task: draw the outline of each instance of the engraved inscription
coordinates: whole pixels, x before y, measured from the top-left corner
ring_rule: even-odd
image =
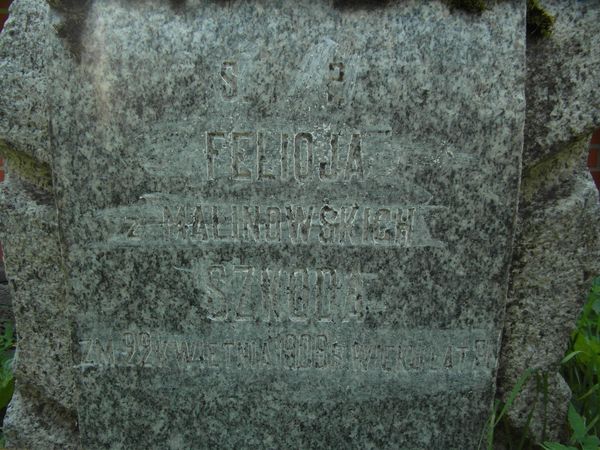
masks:
[[[335,204],[315,205],[221,205],[199,204],[195,206],[162,206],[163,210],[161,226],[164,238],[214,242],[224,241],[263,243],[288,243],[299,245],[312,243],[340,245],[364,245],[406,247],[410,245],[410,240],[415,224],[416,207],[340,205]]]
[[[381,311],[384,306],[378,305],[367,294],[366,283],[377,278],[375,274],[364,273],[357,269],[347,272],[331,268],[303,268],[281,269],[263,268],[246,265],[198,264],[189,268],[175,268],[180,271],[190,273],[203,294],[200,305],[206,312],[206,318],[213,322],[292,323],[303,324],[319,324],[323,326],[335,323],[363,323],[368,311]]]
[[[140,197],[144,204],[103,211],[98,214],[110,229],[110,244],[117,245],[129,241],[153,240],[156,245],[173,241],[203,243],[231,242],[306,245],[314,244],[344,246],[405,247],[444,247],[444,242],[433,237],[427,224],[432,215],[447,207],[432,204],[433,196],[408,174],[405,178],[396,162],[383,161],[380,155],[390,144],[391,130],[387,127],[375,127],[360,131],[345,128],[339,129],[326,125],[305,127],[294,132],[244,129],[236,130],[216,129],[204,131],[198,163],[192,163],[185,195],[163,192],[149,192]],[[336,74],[332,81],[342,81],[346,75],[343,63],[331,63]],[[336,197],[329,199],[329,187]],[[231,203],[228,198],[236,198],[238,203]],[[406,203],[394,204],[395,198]],[[194,199],[195,190],[201,200]]]
[[[282,133],[275,135],[262,131],[206,131],[205,138],[206,174],[210,181],[222,176],[227,176],[236,181],[254,182],[268,180],[293,181],[301,183],[312,181],[364,181],[366,175],[361,132],[356,132],[347,134],[337,133],[328,133],[323,142],[317,142],[317,136],[312,132]],[[322,151],[316,152],[317,145]]]
[[[224,99],[230,100],[236,97],[238,93],[237,80],[237,68],[236,70],[237,63],[234,61],[224,61],[221,66],[220,75],[222,82],[222,94]]]
[[[328,333],[300,332],[280,332],[253,339],[227,338],[220,340],[208,340],[178,336],[154,335],[143,330],[142,332],[125,332],[120,336],[108,339],[93,338],[80,341],[83,357],[82,366],[195,367],[208,370],[238,369],[271,370],[335,370],[366,373],[371,372],[404,374],[432,372],[460,374],[489,369],[493,364],[493,347],[489,341],[475,337],[465,340],[437,345],[430,341],[412,338],[399,339],[396,343],[376,338],[345,338],[335,337]]]

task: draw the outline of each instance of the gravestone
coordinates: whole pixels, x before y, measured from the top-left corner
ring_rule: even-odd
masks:
[[[543,0],[543,5],[547,12],[556,18],[551,37],[542,39],[530,39],[527,44],[526,120],[517,230],[498,379],[498,389],[505,399],[525,369],[535,369],[544,376],[545,383],[543,392],[537,388],[534,378],[525,384],[506,416],[515,428],[525,430],[537,441],[567,441],[565,422],[572,395],[560,372],[560,362],[568,350],[570,338],[594,278],[600,274],[600,202],[587,163],[592,131],[600,127],[600,92],[597,88],[600,69],[600,2],[565,3],[559,0]]]
[[[516,208],[524,116],[524,5],[505,1],[479,16],[464,14],[437,2],[334,2],[320,1],[183,2],[131,1],[90,2],[68,40],[49,40],[47,63],[53,181],[69,299],[77,312],[73,332],[79,428],[83,448],[313,447],[476,448],[492,403]]]

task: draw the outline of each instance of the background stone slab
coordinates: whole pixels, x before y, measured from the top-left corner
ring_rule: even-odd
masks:
[[[3,88],[0,100],[0,153],[9,152],[6,178],[0,185],[0,228],[10,292],[19,338],[14,366],[16,381],[15,393],[4,422],[3,430],[10,448],[76,448],[78,441],[75,404],[75,386],[72,372],[73,362],[71,343],[73,317],[65,294],[66,287],[59,243],[57,213],[48,179],[50,156],[49,124],[47,99],[46,52],[48,37],[52,35],[48,6],[42,1],[20,0],[12,3],[9,18],[0,37],[0,70],[2,74]]]
[[[592,275],[597,272],[597,196],[581,163],[588,133],[598,124],[597,91],[598,56],[597,5],[592,1],[576,2],[542,1],[557,18],[555,33],[549,40],[528,41],[527,114],[524,192],[520,201],[519,242],[513,263],[513,279],[504,337],[500,390],[509,391],[524,368],[533,366],[545,370],[558,394],[551,398],[551,430],[558,430],[563,419],[556,411],[564,410],[569,395],[555,371]],[[74,390],[68,370],[72,359],[69,348],[68,303],[54,269],[62,264],[58,252],[58,225],[47,195],[37,196],[35,187],[22,182],[14,170],[2,189],[2,238],[8,248],[8,273],[15,276],[12,288],[22,335],[30,337],[18,344],[24,349],[19,356],[17,393],[8,416],[9,443],[13,446],[46,448],[74,446],[78,436],[73,419]],[[63,1],[51,21],[43,1],[17,0],[11,8],[11,19],[0,41],[0,66],[5,87],[1,100],[0,137],[14,149],[43,161],[50,161],[46,96],[46,45],[56,59],[57,70],[68,98],[71,89],[93,98],[103,91],[102,82],[112,89],[110,77],[96,81],[100,89],[86,91],[84,83],[77,84],[77,62],[81,57],[81,39],[87,11]],[[445,114],[444,110],[435,111],[441,99],[430,96],[431,88],[442,82],[436,77],[433,86],[421,85],[399,98],[413,105],[403,110],[403,120]],[[192,88],[203,84],[184,60],[194,52],[188,52],[178,67],[182,78],[154,78],[157,104],[168,104],[174,88],[192,79]],[[456,137],[446,130],[442,134],[429,124],[418,130],[422,120],[404,126],[404,139],[420,144],[431,136],[440,136],[453,145]],[[415,55],[413,66],[405,61],[403,76],[410,75],[422,81],[436,73],[433,62],[421,61],[422,55]],[[480,26],[491,21],[495,8],[482,18],[458,14],[460,23],[448,26]],[[530,389],[512,419],[518,427],[536,394]],[[164,111],[143,108],[145,99],[141,95],[137,112],[142,118],[157,119]],[[460,60],[469,62],[468,38],[453,50]],[[435,6],[438,16],[429,16],[432,30],[449,12]],[[107,178],[118,170],[98,163],[93,169]],[[154,71],[140,67],[137,79],[151,80]],[[153,288],[175,289],[159,277]],[[178,152],[166,145],[162,148],[167,160]],[[534,430],[541,436],[542,416],[538,416]],[[149,169],[165,172],[172,170],[156,164]],[[178,311],[160,311],[176,320]],[[160,10],[163,20],[174,11]],[[433,149],[440,143],[434,140],[426,143]],[[103,183],[94,182],[89,185],[101,190]],[[154,54],[159,58],[166,49],[158,48]],[[191,31],[192,46],[200,42]],[[487,97],[476,96],[472,99],[478,104]],[[58,343],[47,352],[46,342]],[[465,123],[479,123],[464,115]],[[430,180],[438,176],[438,172],[430,170]],[[147,47],[160,44],[149,38]],[[446,39],[443,33],[431,42]],[[31,285],[38,295],[26,291]],[[93,144],[87,154],[94,156]],[[183,138],[172,141],[178,146]],[[16,222],[7,218],[14,213]],[[492,23],[490,33],[497,33]],[[448,182],[444,173],[440,181]]]
[[[0,100],[0,135],[4,140],[11,139],[8,143],[46,162],[50,161],[48,133],[48,112],[46,100],[46,85],[45,60],[47,36],[49,32],[48,25],[48,6],[42,2],[21,0],[13,2],[10,9],[11,14],[3,29],[0,51],[0,70],[3,75],[3,91]]]
[[[84,447],[162,444],[173,448],[195,445],[271,446],[349,445],[418,448],[470,448],[478,438],[491,403],[516,204],[524,110],[524,5],[503,3],[481,16],[450,14],[445,4],[412,2],[377,7],[360,3],[345,8],[326,2],[185,3],[177,7],[159,2],[124,3],[94,2],[87,13],[85,29],[75,47],[51,43],[50,71],[55,189],[72,302],[78,311],[76,334],[80,375],[79,423]],[[307,243],[295,242],[288,222],[297,206],[317,210]],[[267,316],[262,281],[267,269],[289,277],[277,294],[281,308]],[[259,234],[227,225],[236,212],[234,207],[260,206]],[[337,180],[328,181],[331,139],[337,135],[342,158]],[[330,225],[356,209],[359,218],[346,234],[330,235]],[[280,175],[278,151],[288,145],[289,174]],[[281,235],[266,214],[268,206],[283,221]],[[255,140],[265,139],[264,159],[255,157]],[[274,177],[258,179],[261,160]],[[314,140],[312,158],[304,156],[310,139]],[[386,366],[383,348],[390,352],[391,366]],[[329,282],[328,298],[318,286]],[[322,305],[333,298],[332,313]]]
[[[523,170],[517,227],[516,247],[511,270],[512,275],[499,375],[499,391],[505,395],[511,390],[519,376],[528,368],[539,369],[540,376],[548,379],[548,402],[547,406],[532,380],[508,415],[515,428],[523,430],[532,407],[537,404],[530,428],[534,440],[559,440],[565,432],[566,415],[571,395],[570,390],[558,372],[560,363],[568,346],[569,338],[587,295],[592,279],[600,273],[600,208],[598,194],[585,163],[592,131],[600,125],[600,84],[600,4],[591,1],[569,2],[543,0],[542,5],[557,18],[552,35],[546,39],[527,39],[527,76],[526,89],[527,105]]]

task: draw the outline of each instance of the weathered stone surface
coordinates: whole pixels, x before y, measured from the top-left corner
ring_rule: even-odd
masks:
[[[8,265],[20,329],[17,394],[9,413],[7,432],[10,445],[37,448],[69,448],[79,446],[73,405],[77,402],[82,448],[141,448],[357,446],[461,449],[474,447],[491,405],[517,192],[524,111],[524,5],[505,1],[479,16],[452,12],[442,3],[413,1],[375,6],[366,2],[301,2],[92,2],[74,12],[63,6],[52,21],[59,35],[47,35],[51,23],[35,25],[50,53],[36,52],[36,71],[48,64],[49,79],[40,75],[33,101],[47,91],[50,107],[52,155],[48,158],[42,117],[36,142],[8,130],[0,136],[18,150],[52,164],[55,180],[51,199],[13,173],[3,190]],[[20,24],[45,13],[41,2],[17,0],[11,19]],[[39,48],[35,39],[20,34],[21,56]],[[289,225],[312,209],[312,226]],[[18,109],[3,109],[19,130]],[[255,206],[260,208],[257,229],[251,221]],[[19,58],[6,71],[18,73]],[[340,156],[337,167],[331,163],[333,150]],[[22,87],[14,76],[11,81],[23,97]],[[78,366],[77,384],[69,368]]]
[[[73,361],[71,346],[73,316],[66,299],[66,285],[61,259],[56,212],[52,197],[49,167],[50,157],[45,56],[48,35],[51,31],[47,4],[31,0],[19,0],[12,3],[10,17],[0,37],[0,70],[3,86],[0,102],[0,152],[7,161],[7,177],[0,185],[0,240],[3,244],[10,291],[20,339],[14,365],[17,382],[14,396],[4,423],[4,433],[10,448],[75,448],[79,438],[76,430],[75,387],[72,371]]]
[[[565,145],[592,132],[600,123],[600,96],[598,71],[600,58],[599,10],[598,3],[594,1],[565,2],[560,0],[542,0],[541,4],[556,18],[552,34],[548,39],[529,39],[527,43],[527,80],[526,84],[527,118],[525,133],[524,170],[552,155],[560,152]]]
[[[157,191],[169,184],[172,195],[166,199],[175,203],[184,191],[188,199],[197,196],[196,186],[189,182],[195,169],[193,154],[198,148],[202,149],[202,133],[208,125],[231,124],[244,115],[237,108],[248,114],[239,126],[250,125],[257,129],[281,113],[280,126],[289,124],[289,112],[281,110],[281,96],[291,99],[288,105],[319,104],[310,95],[311,90],[323,88],[325,98],[343,111],[348,97],[344,90],[335,85],[342,68],[333,62],[326,81],[296,75],[294,85],[280,81],[304,68],[309,73],[328,57],[348,48],[338,42],[318,41],[319,29],[314,32],[316,47],[301,60],[289,57],[290,67],[280,64],[276,56],[288,55],[284,49],[266,51],[274,39],[250,43],[236,54],[231,51],[227,58],[242,55],[237,59],[218,60],[216,53],[223,50],[208,46],[215,54],[198,51],[208,39],[218,35],[210,27],[219,25],[219,20],[207,21],[209,28],[195,28],[194,3],[172,8],[164,5],[153,14],[145,10],[133,9],[124,14],[109,15],[110,8],[123,12],[121,8],[112,4],[92,8],[92,20],[88,36],[84,32],[91,4],[75,3],[60,7],[60,13],[53,23],[62,40],[47,34],[53,30],[47,18],[47,9],[42,2],[30,0],[16,0],[11,10],[11,18],[0,40],[0,68],[6,88],[0,99],[0,138],[22,153],[31,155],[41,161],[50,161],[46,99],[45,46],[50,46],[55,67],[50,71],[56,76],[50,96],[55,102],[56,120],[62,133],[59,137],[69,143],[64,150],[73,155],[73,161],[59,158],[59,206],[64,210],[74,206],[71,216],[65,219],[67,226],[81,226],[75,216],[85,209],[87,191],[94,190],[93,206],[117,206],[106,213],[107,224],[119,220],[137,195],[148,194],[150,185]],[[550,40],[528,41],[527,118],[521,210],[518,221],[519,241],[513,264],[513,278],[505,329],[500,387],[506,393],[526,366],[540,368],[547,374],[551,395],[547,410],[552,412],[547,419],[547,431],[559,431],[569,394],[556,370],[590,278],[598,272],[598,223],[597,196],[581,163],[588,134],[598,123],[599,92],[597,86],[599,68],[598,5],[592,1],[569,3],[557,1],[542,2],[557,18],[554,34]],[[401,153],[398,163],[407,179],[425,180],[425,191],[436,194],[438,189],[456,184],[461,175],[456,175],[469,164],[459,159],[474,149],[484,140],[477,127],[492,123],[492,113],[499,111],[518,114],[518,107],[511,112],[511,105],[500,103],[498,108],[491,108],[504,99],[489,88],[498,80],[484,80],[475,69],[458,77],[456,82],[441,78],[465,70],[464,62],[477,62],[476,68],[488,67],[487,74],[494,74],[495,68],[510,51],[507,45],[498,61],[485,54],[482,43],[474,50],[468,50],[476,39],[471,33],[488,33],[487,39],[515,39],[507,30],[498,29],[513,6],[497,6],[482,17],[462,15],[450,16],[444,6],[435,4],[420,6],[409,3],[406,11],[419,11],[411,17],[410,13],[402,14],[398,28],[422,33],[407,39],[408,47],[397,50],[401,56],[394,78],[407,85],[397,90],[402,94],[383,103],[382,112],[360,108],[362,99],[358,98],[356,112],[343,118],[348,125],[334,124],[342,131],[360,129],[359,117],[371,126],[383,117],[391,117],[388,123],[394,134],[393,143],[381,155],[409,147],[409,154]],[[14,170],[3,191],[2,211],[11,213],[3,216],[4,238],[8,246],[9,274],[15,273],[13,288],[16,294],[17,318],[21,325],[21,335],[26,337],[19,345],[17,395],[11,407],[7,426],[9,441],[12,445],[36,448],[71,447],[77,440],[73,409],[75,390],[69,368],[72,363],[69,308],[64,291],[65,284],[55,270],[60,264],[56,218],[47,195],[37,195],[35,186],[24,186]],[[114,249],[102,254],[99,263],[85,259],[90,250],[76,248],[83,239],[68,232],[69,263],[71,268],[84,260],[86,264],[108,264],[98,275],[106,278],[94,282],[108,293],[100,295],[103,304],[121,319],[115,329],[124,324],[142,331],[141,325],[151,324],[166,334],[181,336],[180,352],[184,341],[197,333],[197,322],[207,322],[190,294],[202,291],[203,281],[189,278],[182,281],[162,269],[165,258],[181,269],[194,270],[192,266],[181,266],[181,262],[201,253],[200,244],[192,252],[184,247],[187,238],[173,244],[173,236],[168,241],[174,251],[157,250],[161,256],[141,262],[134,247],[117,256]],[[434,264],[419,263],[411,269],[402,269],[407,279],[421,275],[424,281],[418,286],[406,290],[406,298],[418,298],[418,293],[429,290],[433,303],[402,302],[404,325],[443,327],[442,322],[458,311],[468,306],[467,302],[457,302],[453,312],[449,303],[440,300],[447,291],[447,278],[434,274]],[[442,227],[443,215],[421,223],[428,226],[429,235],[414,236],[418,239],[436,238],[454,230],[462,238],[475,236],[475,228],[455,230],[452,226]],[[155,404],[151,418],[138,420],[149,423],[157,417],[154,411],[182,410],[182,404],[187,392],[165,396],[152,393]],[[357,17],[366,18],[373,13],[377,24],[386,8],[376,9],[354,2],[351,8],[342,10],[340,25],[347,26]],[[435,160],[436,152],[426,169],[416,167],[424,163],[419,152],[422,147],[438,148],[441,142],[460,158]],[[362,80],[371,75],[364,60],[353,59],[343,67],[345,80]],[[522,426],[528,409],[535,399],[535,390],[530,386],[511,415],[514,425]],[[328,114],[336,108],[329,105],[326,118],[314,112],[297,113],[298,127],[319,126],[307,122],[316,117],[327,125],[340,120]],[[232,94],[236,89],[240,94],[255,82],[274,87],[273,91],[236,100]],[[421,261],[432,252],[434,261],[440,261],[442,250],[425,247],[415,250],[409,246],[407,252]],[[466,199],[462,192],[454,197],[442,195],[430,204],[459,207]],[[121,276],[123,261],[130,261],[135,270],[145,274],[145,278],[137,282],[129,275]],[[82,232],[106,237],[106,230],[85,216],[82,223],[92,226]],[[195,409],[189,414],[213,412],[221,400],[216,398],[204,399],[203,410]],[[270,70],[264,74],[251,70],[252,60],[266,59]],[[135,239],[141,230],[132,219],[123,234]],[[443,48],[446,42],[453,45],[444,57],[437,60],[429,50]],[[541,438],[543,417],[536,414],[533,424],[533,432]],[[377,417],[364,415],[365,427],[376,429],[382,422],[376,422]],[[220,110],[216,100],[211,102],[206,92],[211,88],[215,98],[224,99],[230,103]],[[259,3],[265,7],[255,14],[263,20],[270,20],[271,10],[267,4]],[[348,421],[338,428],[343,431],[353,424],[360,431],[359,420],[349,415]],[[419,415],[415,412],[410,419],[400,419],[378,435],[383,437],[391,429],[402,426],[402,420],[411,420]],[[414,186],[401,185],[397,193],[398,198],[414,192]],[[298,18],[308,27],[317,27],[309,21],[314,15],[301,8],[305,16]],[[363,42],[370,35],[366,32],[364,36],[354,36],[356,48],[373,44]],[[303,37],[284,35],[286,30],[279,29],[279,43]],[[217,119],[203,127],[198,125],[211,112]],[[468,268],[457,279],[463,282],[473,282],[467,275],[473,272]],[[122,385],[137,393],[140,387],[124,379]],[[99,405],[99,417],[110,425],[114,418],[103,415],[103,408]],[[324,257],[307,251],[302,253],[314,262]],[[431,40],[416,51],[416,41],[426,37]],[[287,392],[277,385],[271,400]],[[447,248],[455,249],[462,241],[456,236]],[[411,337],[431,345],[431,341],[417,333]],[[159,197],[144,197],[149,204],[160,204]],[[374,407],[393,409],[393,401],[382,406],[380,399]],[[71,197],[73,191],[81,190],[83,202]],[[75,296],[87,308],[90,296]],[[488,128],[494,131],[503,126],[502,118]],[[173,220],[171,232],[187,221]],[[93,288],[75,285],[74,292],[78,293]],[[170,39],[174,36],[187,36],[181,44]],[[76,282],[85,281],[84,271],[73,278]],[[491,297],[482,284],[477,289],[480,294]],[[445,433],[441,425],[428,438]],[[474,242],[480,242],[492,232],[488,229]],[[148,24],[145,28],[139,24],[140,12]],[[188,435],[174,436],[171,445],[177,446],[176,438],[186,439]],[[453,72],[452,65],[462,61],[461,69]],[[461,403],[456,406],[448,404],[447,408],[459,410],[465,404]],[[448,321],[448,328],[466,323]],[[386,93],[373,95],[370,100],[384,98]],[[147,214],[149,207],[141,204],[139,211]],[[185,387],[185,374],[179,373],[175,371]],[[267,413],[257,407],[256,414],[268,417]],[[514,70],[500,85],[508,85]],[[165,370],[164,378],[171,379],[174,373]],[[124,239],[118,236],[114,247],[119,247]],[[149,310],[143,299],[155,301],[148,304],[156,310]],[[206,68],[212,61],[218,66],[216,70]],[[117,380],[124,375],[120,372],[113,377],[108,380]],[[497,142],[497,136],[491,134],[485,138]],[[392,251],[388,260],[398,264]],[[137,292],[142,294],[136,303],[132,301]],[[83,324],[83,332],[88,331],[94,327]],[[300,130],[295,126],[289,126],[289,133]],[[179,293],[179,299],[169,299],[173,293]],[[248,117],[260,118],[249,125]],[[228,112],[232,118],[225,120],[221,116]],[[254,192],[255,198],[264,199],[261,193]],[[459,312],[459,317],[467,318],[469,313]],[[148,391],[139,390],[141,396],[149,396]],[[217,433],[212,421],[207,427]],[[235,43],[235,33],[231,33],[230,42]],[[357,63],[360,69],[353,72],[351,68]],[[83,377],[84,384],[95,376]],[[463,30],[464,37],[457,37],[458,30]],[[482,259],[475,253],[470,253],[473,259]],[[503,134],[502,142],[509,142],[507,135]],[[162,249],[165,244],[158,242],[155,247]],[[275,409],[278,418],[286,415]],[[275,431],[265,430],[266,435],[274,435]],[[250,425],[244,418],[236,422]],[[130,320],[140,313],[144,318]],[[268,404],[276,409],[277,400]],[[499,14],[500,18],[496,23],[492,17]],[[472,136],[479,136],[477,141],[469,141]],[[142,172],[137,172],[143,157]],[[412,167],[410,157],[414,157],[416,162]],[[71,171],[79,177],[73,181]],[[436,27],[435,33],[425,27]],[[217,76],[203,77],[207,72]],[[208,100],[205,107],[199,99]],[[302,190],[297,198],[304,200]],[[296,256],[292,261],[300,261],[302,257]],[[375,63],[374,72],[381,73]],[[180,115],[188,115],[183,123]],[[442,395],[438,403],[447,401]],[[196,379],[189,386],[198,386]],[[86,395],[94,397],[89,388]],[[73,105],[67,104],[74,95]],[[156,304],[161,299],[166,299],[163,304]],[[177,343],[171,349],[177,353]],[[159,374],[160,369],[148,369]],[[482,55],[486,57],[483,62],[478,60]],[[274,101],[273,92],[280,96]],[[514,131],[518,127],[511,125],[510,130]],[[406,257],[407,267],[412,260]],[[117,284],[109,286],[117,277]],[[145,376],[140,368],[140,379]],[[85,439],[96,439],[88,434]],[[307,92],[307,101],[301,98]],[[393,115],[388,112],[397,107]],[[199,94],[196,99],[190,92]],[[166,138],[164,132],[173,134]],[[442,67],[435,67],[442,60]],[[162,378],[155,382],[162,385]]]
[[[16,389],[7,414],[4,420],[3,429],[7,444],[7,448],[14,449],[54,449],[58,450],[65,449],[79,449],[76,418],[71,410],[66,410],[60,405],[50,402],[46,395],[41,395],[32,390]]]
[[[49,32],[48,7],[44,2],[32,0],[17,0],[11,4],[9,19],[5,24],[0,41],[0,70],[3,88],[0,98],[0,138],[10,145],[43,161],[50,162],[48,126],[48,113],[46,87],[45,60],[47,37]]]
[[[524,6],[506,2],[479,16],[450,12],[443,3],[412,1],[375,6],[356,2],[347,7],[305,0],[252,2],[93,2],[87,14],[76,58],[60,43],[52,42],[49,72],[55,187],[70,294],[78,312],[75,332],[80,387],[79,422],[83,447],[210,447],[319,447],[475,448],[491,403],[516,204],[524,112]]]
[[[499,390],[506,395],[527,368],[539,369],[541,378],[547,378],[549,395],[546,407],[534,380],[527,385],[508,416],[515,427],[523,430],[532,407],[536,405],[529,431],[535,439],[558,439],[564,428],[570,391],[558,373],[559,364],[568,346],[569,337],[587,294],[591,279],[600,273],[600,206],[597,192],[585,164],[592,129],[600,125],[598,84],[600,69],[600,5],[596,2],[577,2],[543,1],[544,6],[556,16],[555,31],[549,39],[527,41],[527,115],[525,133],[524,163],[519,210],[517,242],[514,255],[499,378]]]
[[[15,364],[16,392],[8,412],[4,429],[8,444],[12,447],[43,448],[72,448],[79,438],[75,432],[75,389],[73,373],[72,336],[73,313],[67,301],[65,277],[61,261],[55,206],[39,203],[27,194],[31,187],[24,188],[21,181],[11,173],[9,168],[9,173],[0,194],[3,227],[1,238],[4,246],[6,265],[19,337]],[[61,422],[70,423],[70,427],[60,432]],[[58,447],[56,441],[58,435],[63,436]]]
[[[600,273],[599,230],[600,210],[598,203],[598,192],[586,173],[582,170],[576,175],[571,175],[573,183],[567,196],[550,201],[546,199],[531,205],[530,216],[521,216],[519,237],[507,310],[506,330],[503,342],[503,356],[501,370],[500,385],[504,392],[509,392],[520,374],[528,368],[539,369],[549,377],[550,406],[545,415],[541,392],[537,392],[533,381],[528,386],[510,415],[519,428],[523,428],[533,404],[532,398],[538,396],[538,404],[531,428],[536,438],[541,439],[544,419],[547,423],[545,437],[556,439],[563,428],[570,395],[558,373],[559,363],[567,348],[570,335],[586,295],[592,277]],[[579,144],[580,150],[585,150],[584,142]],[[522,215],[528,210],[522,209]]]

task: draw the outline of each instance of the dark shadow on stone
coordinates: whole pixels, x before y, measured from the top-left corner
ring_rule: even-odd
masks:
[[[61,16],[61,22],[54,26],[59,37],[64,40],[70,52],[78,63],[81,61],[81,39],[85,28],[87,16],[91,6],[91,0],[47,0],[48,4]]]
[[[393,0],[333,0],[333,7],[342,10],[370,10],[378,8],[383,8],[391,4]]]
[[[184,8],[186,6],[187,0],[169,0],[169,3],[171,7],[174,11],[178,12]]]
[[[445,3],[453,9],[463,10],[470,13],[480,13],[484,11],[488,6],[486,0],[445,0]]]

